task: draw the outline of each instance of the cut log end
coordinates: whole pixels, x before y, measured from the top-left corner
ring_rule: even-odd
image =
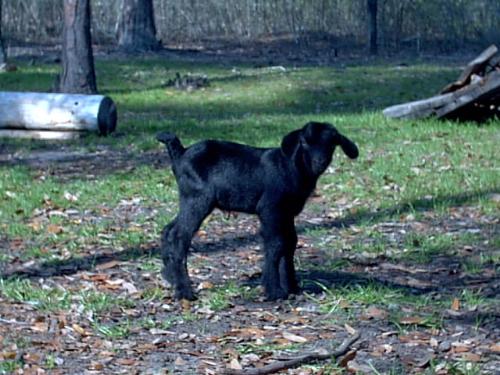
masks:
[[[68,94],[17,92],[0,92],[0,129],[13,130],[52,131],[81,132],[93,132],[104,136],[113,132],[117,125],[117,111],[116,106],[112,99],[106,96],[97,95]]]
[[[115,103],[108,97],[104,97],[100,104],[98,111],[97,118],[99,133],[101,135],[107,135],[111,133],[116,129],[117,117],[117,111]]]

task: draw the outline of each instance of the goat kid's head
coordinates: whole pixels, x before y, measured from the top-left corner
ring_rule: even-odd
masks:
[[[349,158],[353,159],[357,158],[359,153],[356,144],[342,134],[332,125],[328,123],[310,122],[303,127],[290,133],[283,138],[281,148],[285,156],[304,166],[312,175],[317,176],[323,173],[331,162],[336,146],[341,146],[342,150]]]

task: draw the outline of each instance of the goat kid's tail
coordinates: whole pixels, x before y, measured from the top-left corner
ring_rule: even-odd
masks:
[[[171,133],[167,132],[162,132],[157,134],[156,139],[161,142],[165,144],[170,158],[174,165],[178,159],[183,155],[186,150],[181,143],[178,137]]]

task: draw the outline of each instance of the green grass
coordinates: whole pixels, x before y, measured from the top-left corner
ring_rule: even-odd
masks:
[[[493,156],[499,139],[498,122],[483,127],[431,120],[404,122],[386,120],[377,111],[387,105],[424,96],[432,93],[456,75],[456,69],[423,64],[418,64],[399,70],[383,64],[375,66],[350,66],[344,69],[330,68],[290,68],[285,73],[241,66],[238,74],[223,65],[212,64],[170,63],[156,58],[125,61],[101,61],[96,65],[100,88],[117,102],[119,114],[118,136],[105,138],[91,137],[77,144],[90,150],[100,144],[120,149],[125,148],[133,153],[160,147],[152,136],[160,129],[174,130],[186,144],[205,138],[223,138],[263,146],[277,145],[283,134],[311,119],[332,121],[360,145],[361,159],[352,163],[339,153],[335,166],[347,173],[329,174],[322,178],[326,193],[346,193],[353,199],[370,199],[370,208],[387,208],[399,204],[417,209],[424,207],[445,208],[465,192],[474,196],[469,199],[479,200],[484,192],[496,189],[499,176]],[[121,199],[140,194],[152,206],[156,200],[162,202],[175,200],[175,185],[166,172],[144,166],[131,172],[116,171],[93,181],[73,181],[62,184],[50,177],[32,184],[29,190],[23,188],[36,177],[25,167],[6,168],[0,179],[0,200],[5,207],[0,214],[0,223],[11,237],[29,235],[31,231],[16,224],[30,216],[47,197],[62,209],[71,207],[84,210],[105,202],[112,207]],[[0,84],[7,90],[44,90],[57,70],[53,65],[21,66],[18,72],[0,76]],[[193,93],[179,92],[161,85],[178,71],[207,74],[212,83],[208,88]],[[77,202],[71,202],[63,198],[65,190],[80,197]],[[29,142],[28,148],[42,147],[40,142]],[[34,75],[41,75],[44,79],[32,80]],[[8,141],[20,147],[22,141]]]
[[[232,305],[232,300],[238,297],[240,297],[246,300],[250,300],[256,297],[257,289],[244,286],[240,286],[233,282],[229,282],[224,285],[211,289],[208,292],[201,301],[201,305],[208,307],[212,311],[216,312],[224,310],[228,308]]]
[[[114,296],[114,295],[101,292],[93,291],[87,291],[80,294],[77,298],[83,306],[86,311],[90,311],[95,314],[101,314],[112,309],[117,307],[122,308],[131,308],[135,305],[131,300]]]
[[[108,339],[113,340],[121,339],[126,338],[129,336],[131,328],[131,322],[127,321],[121,321],[114,324],[108,324],[96,323],[94,326],[94,330],[99,334]]]
[[[15,301],[29,304],[42,311],[50,311],[65,310],[69,308],[71,303],[71,294],[67,291],[61,288],[45,286],[41,287],[37,286],[28,280],[16,279],[10,280],[0,279],[0,294],[9,299]]]
[[[3,360],[0,364],[0,374],[10,374],[19,369],[22,368],[23,362],[20,360]]]
[[[322,216],[324,210],[339,208],[339,201],[347,202],[339,217],[340,223],[354,222],[357,229],[341,227],[346,238],[338,239],[338,233],[330,229],[310,229],[303,235],[313,246],[331,251],[342,250],[355,254],[365,253],[411,263],[428,263],[437,257],[456,254],[457,248],[484,242],[486,238],[464,234],[423,233],[409,232],[401,235],[402,241],[392,240],[374,230],[373,225],[382,222],[399,222],[409,215],[416,220],[437,220],[450,217],[457,207],[478,206],[478,214],[499,218],[498,203],[488,195],[500,191],[499,153],[500,121],[494,120],[482,125],[435,120],[399,121],[385,119],[380,112],[386,106],[433,95],[458,75],[458,68],[415,61],[412,65],[400,69],[383,62],[370,66],[360,64],[341,67],[289,67],[283,72],[240,64],[234,66],[214,63],[180,62],[151,57],[96,62],[98,85],[102,93],[111,96],[118,106],[119,120],[116,134],[106,138],[91,135],[81,140],[65,142],[66,147],[91,152],[103,147],[130,153],[127,157],[133,165],[142,152],[163,149],[154,139],[155,132],[166,129],[177,133],[186,145],[207,138],[225,139],[265,147],[279,145],[283,135],[311,120],[331,122],[360,146],[360,157],[355,161],[348,160],[339,150],[330,169],[320,180],[317,190],[325,204],[312,203],[311,212]],[[136,162],[132,168],[111,168],[90,178],[83,176],[67,179],[21,165],[0,166],[0,244],[18,241],[22,250],[0,253],[0,266],[18,258],[23,261],[52,262],[88,255],[86,249],[135,249],[158,240],[161,228],[174,216],[177,209],[177,188],[171,171]],[[42,288],[31,280],[0,280],[0,292],[7,300],[33,304],[38,310],[69,310],[72,300],[95,314],[104,314],[115,306],[127,308],[139,302],[122,300],[101,292],[78,293],[51,286]],[[399,289],[370,284],[325,289],[325,299],[316,301],[324,313],[350,317],[355,311],[374,305],[393,311],[395,306],[443,308],[439,302],[409,295]],[[0,76],[2,90],[46,91],[58,70],[56,65],[28,65],[20,62],[18,71]],[[230,283],[203,292],[199,303],[215,311],[229,309],[234,298],[254,299],[258,289],[245,289]],[[208,75],[211,85],[203,90],[182,93],[164,85],[176,72]],[[94,331],[109,339],[128,337],[131,330],[131,322],[109,323],[96,319]],[[479,274],[483,267],[498,263],[498,254],[486,251],[476,258],[463,260],[463,267],[469,274]],[[21,154],[51,149],[54,145],[38,141],[2,140],[5,146]],[[142,291],[141,303],[159,303],[163,297],[163,289],[149,287]],[[457,296],[469,307],[491,303],[475,293]],[[318,267],[325,270],[340,270],[351,263],[344,259],[330,259]],[[141,271],[158,274],[160,266],[159,259],[141,259]],[[126,217],[122,202],[136,199],[141,209]],[[425,311],[424,327],[440,327],[440,317]],[[498,248],[499,237],[488,238],[488,249]],[[199,316],[186,312],[183,317],[184,321],[198,320]],[[19,363],[2,363],[0,373]],[[160,323],[144,321],[143,327],[159,327]],[[395,323],[400,317],[394,313],[391,317]],[[67,199],[68,193],[78,199]],[[255,349],[247,346],[241,352]],[[45,219],[36,224],[35,218]]]

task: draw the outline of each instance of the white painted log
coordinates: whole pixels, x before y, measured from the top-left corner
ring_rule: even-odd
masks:
[[[9,92],[0,92],[0,129],[19,129],[65,131],[95,131],[102,135],[108,134],[115,130],[117,117],[115,104],[109,97],[98,95],[90,95],[55,93]]]
[[[59,131],[37,130],[15,129],[0,129],[0,138],[4,137],[9,138],[33,139],[48,140],[66,140],[75,139],[80,137],[85,134],[81,131]]]

